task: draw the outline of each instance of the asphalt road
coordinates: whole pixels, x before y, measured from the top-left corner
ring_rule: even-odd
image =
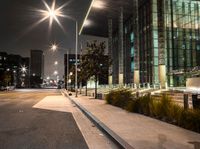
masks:
[[[25,91],[5,92],[0,92],[0,149],[87,149],[88,147],[71,113],[69,112],[64,112],[54,111],[42,109],[33,108],[33,106],[39,102],[47,96],[57,96],[61,95],[59,91],[53,90],[23,90]]]

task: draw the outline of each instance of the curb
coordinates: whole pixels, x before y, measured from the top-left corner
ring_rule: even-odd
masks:
[[[64,91],[63,90],[64,95],[72,101],[86,116],[101,130],[106,133],[111,140],[119,147],[123,149],[134,149],[134,148],[118,135],[113,131],[109,128],[97,118],[90,112],[80,104],[73,99],[74,98],[69,97],[67,93]]]

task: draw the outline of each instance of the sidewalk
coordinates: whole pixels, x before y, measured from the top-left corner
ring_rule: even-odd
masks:
[[[129,113],[117,107],[106,104],[104,100],[99,100],[89,97],[78,95],[78,98],[75,98],[75,96],[71,96],[70,98],[81,105],[83,107],[95,117],[102,123],[114,132],[124,140],[135,149],[200,149],[200,134],[190,131],[184,129],[158,120],[154,119],[138,114],[133,113]]]

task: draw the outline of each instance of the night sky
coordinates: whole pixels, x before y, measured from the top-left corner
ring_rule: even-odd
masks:
[[[0,51],[5,51],[12,54],[19,54],[23,56],[30,56],[29,49],[36,49],[47,50],[52,42],[59,43],[63,48],[74,49],[75,33],[75,23],[72,21],[65,18],[61,18],[59,19],[61,23],[64,27],[66,33],[64,33],[60,27],[54,21],[50,35],[48,31],[49,20],[44,21],[36,27],[29,31],[28,30],[30,27],[32,25],[42,18],[40,13],[35,11],[35,9],[45,9],[45,7],[41,0],[1,0],[0,3]],[[58,7],[67,2],[70,3],[63,9],[63,13],[73,17],[77,19],[81,25],[84,17],[89,6],[91,0],[57,0],[56,3]],[[51,5],[52,0],[46,0],[47,3]]]

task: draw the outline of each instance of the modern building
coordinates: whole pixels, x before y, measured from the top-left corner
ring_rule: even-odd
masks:
[[[5,52],[0,52],[0,77],[1,79],[0,84],[4,86],[11,85],[12,85],[18,88],[22,88],[29,87],[29,58],[24,58],[19,55],[9,54],[8,54]]]
[[[43,51],[41,50],[31,50],[30,57],[30,83],[31,87],[35,88],[39,88],[42,83],[43,78],[44,74],[44,58]]]
[[[144,1],[139,1],[138,8],[139,6],[138,12],[139,22],[138,20],[139,29],[140,69],[140,82],[160,83],[163,88],[166,82],[170,86],[185,86],[186,78],[192,77],[191,70],[200,65],[198,56],[200,51],[199,50],[200,44],[199,40],[200,36],[200,11],[200,1],[180,0],[154,0],[148,1],[142,0]]]
[[[199,75],[200,58],[199,60],[200,52],[200,1],[194,0],[129,0],[125,3],[118,3],[113,0],[109,1],[103,0],[106,6],[104,11],[99,11],[92,9],[89,15],[88,19],[92,19],[96,22],[102,24],[102,17],[108,22],[104,22],[101,32],[99,32],[100,29],[92,26],[83,30],[83,33],[90,34],[91,30],[95,30],[97,35],[102,35],[102,31],[107,32],[107,36],[109,39],[109,53],[113,59],[113,63],[110,69],[110,83],[115,84],[124,84],[133,83],[144,86],[151,85],[157,85],[163,88],[167,86],[185,86],[187,78],[197,76]],[[98,18],[97,15],[101,16],[101,19],[94,19],[93,18],[94,14]],[[107,10],[112,6],[112,10]]]

